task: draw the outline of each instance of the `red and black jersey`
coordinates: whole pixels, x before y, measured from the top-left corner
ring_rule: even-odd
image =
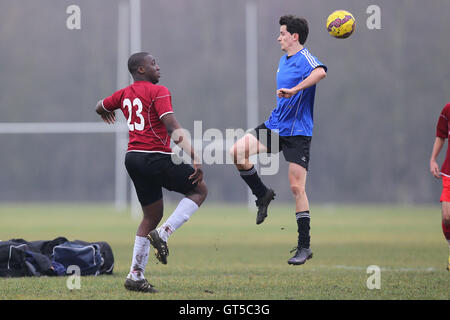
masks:
[[[165,115],[173,112],[170,91],[165,87],[160,85],[156,85],[146,81],[136,81],[131,85],[116,92],[109,97],[104,99],[102,103],[105,110],[110,112],[120,108],[125,116],[129,130],[129,136],[128,151],[154,152],[165,153],[172,153],[170,146],[170,137],[161,119]]]
[[[448,103],[443,109],[441,113],[437,124],[436,135],[436,136],[444,139],[448,139],[449,138],[450,128],[450,103]],[[441,168],[441,172],[443,175],[450,176],[450,150],[447,146],[447,151],[446,155],[445,160]]]

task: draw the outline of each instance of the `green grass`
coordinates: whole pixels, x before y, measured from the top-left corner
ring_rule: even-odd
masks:
[[[439,207],[347,206],[326,206],[312,205],[311,240],[314,257],[302,266],[289,266],[286,261],[293,255],[288,251],[295,246],[297,234],[294,212],[291,206],[270,206],[269,216],[262,225],[255,225],[255,214],[243,206],[205,205],[181,228],[169,240],[170,254],[167,265],[158,264],[152,252],[145,275],[160,292],[155,295],[128,292],[123,287],[125,277],[129,270],[135,232],[139,221],[131,219],[129,213],[117,213],[112,207],[96,205],[2,205],[0,209],[0,240],[22,238],[26,240],[48,240],[63,236],[71,240],[106,241],[112,246],[115,257],[115,267],[113,276],[82,277],[80,290],[69,290],[66,285],[67,277],[13,278],[0,278],[0,299],[113,299],[202,300],[211,299],[232,300],[236,299],[255,300],[346,299],[418,299],[449,300],[449,273],[445,268],[449,249],[442,235]],[[367,278],[366,267],[377,264],[381,269],[381,289],[369,290],[366,285]],[[174,206],[167,206],[164,220],[168,217]]]

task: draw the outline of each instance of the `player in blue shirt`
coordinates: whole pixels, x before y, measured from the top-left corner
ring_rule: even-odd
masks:
[[[256,223],[261,224],[267,216],[267,209],[269,204],[275,197],[274,191],[263,184],[254,166],[249,160],[250,156],[260,153],[277,153],[282,151],[285,158],[289,163],[289,182],[296,204],[296,218],[299,236],[295,254],[287,263],[297,265],[303,264],[313,256],[310,247],[310,217],[308,200],[305,190],[306,180],[310,154],[310,147],[313,128],[313,110],[316,84],[326,76],[327,67],[311,54],[304,45],[309,32],[307,20],[289,15],[280,18],[280,34],[278,38],[281,48],[286,54],[281,57],[277,73],[277,103],[268,120],[240,139],[234,144],[230,151],[231,156],[243,179],[251,189],[253,194],[257,197],[256,204],[258,208]]]

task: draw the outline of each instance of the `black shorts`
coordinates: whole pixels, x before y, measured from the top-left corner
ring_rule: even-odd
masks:
[[[261,143],[267,147],[269,153],[278,153],[282,151],[286,161],[298,164],[308,170],[310,155],[310,148],[312,137],[299,135],[295,136],[280,136],[275,132],[267,128],[264,123],[263,123],[251,131]],[[278,148],[272,148],[272,139],[278,139]]]
[[[191,192],[198,184],[192,184],[192,180],[188,177],[194,173],[193,167],[185,163],[177,164],[173,162],[170,154],[155,153],[137,152],[130,151],[125,155],[125,165],[128,173],[134,184],[138,198],[142,206],[148,205],[162,199],[162,187],[168,190],[178,192],[185,195]]]

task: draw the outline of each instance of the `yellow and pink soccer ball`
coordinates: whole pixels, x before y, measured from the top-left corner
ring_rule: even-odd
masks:
[[[345,10],[336,10],[328,16],[327,20],[326,25],[327,30],[330,35],[336,38],[347,38],[355,31],[355,27],[356,23],[354,16],[349,12]]]

